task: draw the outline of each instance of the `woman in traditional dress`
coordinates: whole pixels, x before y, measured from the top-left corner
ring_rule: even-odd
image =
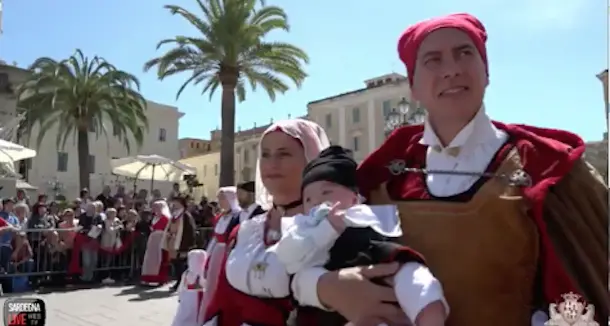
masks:
[[[186,271],[182,275],[180,281],[178,298],[179,302],[178,309],[173,321],[172,326],[201,326],[198,316],[205,285],[204,273],[204,266],[207,256],[206,251],[199,249],[188,251],[187,262],[188,266]]]
[[[329,146],[328,138],[320,126],[312,122],[299,119],[276,122],[266,130],[260,142],[260,155],[257,167],[256,195],[258,203],[268,212],[244,221],[232,231],[227,253],[219,274],[217,288],[208,305],[204,307],[204,326],[234,326],[249,325],[284,326],[292,309],[290,278],[285,268],[276,256],[273,245],[280,239],[282,233],[291,222],[291,218],[281,218],[302,213],[301,190],[301,177],[303,169],[307,162],[317,156],[321,150]],[[315,296],[317,277],[306,273],[296,275],[292,283],[302,285],[307,282],[306,278],[312,279],[311,285],[303,288],[292,286],[294,296],[300,300],[301,304],[322,307]]]
[[[161,285],[168,282],[169,270],[169,256],[167,251],[163,249],[163,240],[165,236],[166,229],[171,218],[171,214],[167,203],[163,199],[153,203],[152,207],[153,215],[153,219],[151,225],[151,232],[148,239],[142,267],[141,282],[149,285],[153,284],[157,285]]]
[[[205,307],[215,292],[217,280],[224,255],[227,240],[232,228],[234,228],[239,222],[239,214],[241,211],[237,197],[237,191],[236,187],[223,187],[218,190],[217,195],[218,201],[221,211],[214,219],[214,234],[206,250],[209,255],[205,268],[205,275],[207,282],[206,290],[204,296],[203,305]]]
[[[217,287],[208,303],[202,305],[205,326],[286,326],[292,313],[294,299],[304,306],[311,306],[323,309],[330,307],[357,325],[407,325],[408,319],[399,306],[393,288],[375,283],[375,279],[393,276],[400,268],[399,264],[393,263],[347,268],[331,272],[321,268],[311,268],[291,278],[276,256],[274,244],[279,240],[287,227],[293,225],[293,218],[286,218],[303,212],[301,197],[302,172],[306,164],[330,144],[323,129],[314,122],[298,119],[276,122],[266,130],[260,142],[256,176],[256,201],[268,212],[244,221],[231,232],[225,257],[221,264]],[[298,326],[318,326],[303,320],[296,320]]]

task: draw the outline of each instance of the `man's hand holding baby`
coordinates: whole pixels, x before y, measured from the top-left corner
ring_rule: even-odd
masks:
[[[345,210],[340,210],[341,202],[336,202],[331,208],[327,216],[328,221],[338,234],[341,234],[345,230],[347,226],[345,222]]]

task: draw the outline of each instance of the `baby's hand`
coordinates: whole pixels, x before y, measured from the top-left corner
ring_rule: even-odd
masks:
[[[340,211],[338,208],[340,204],[339,202],[338,202],[333,205],[328,213],[327,218],[329,222],[333,227],[337,233],[341,234],[345,229],[346,228],[346,224],[344,218],[345,211]]]

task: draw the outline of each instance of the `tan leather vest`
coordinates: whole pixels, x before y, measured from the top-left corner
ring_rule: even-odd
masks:
[[[531,322],[534,281],[539,253],[538,231],[534,221],[526,215],[525,205],[520,190],[510,185],[502,178],[490,178],[469,202],[427,201],[391,201],[384,183],[370,199],[373,204],[391,203],[397,205],[401,219],[404,243],[423,254],[431,270],[442,283],[450,309],[446,326],[529,326]],[[496,173],[509,173],[521,168],[518,152],[513,148],[500,166]]]

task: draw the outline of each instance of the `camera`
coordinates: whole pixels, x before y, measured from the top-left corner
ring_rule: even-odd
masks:
[[[187,185],[187,187],[192,188],[200,187],[203,186],[203,183],[200,183],[196,175],[184,175],[183,177],[183,181],[185,181]]]

